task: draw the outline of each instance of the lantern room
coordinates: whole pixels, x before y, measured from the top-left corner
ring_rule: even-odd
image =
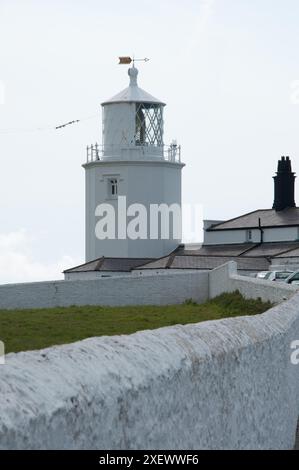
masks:
[[[110,99],[102,104],[103,111],[102,132],[103,154],[104,158],[114,157],[119,158],[130,159],[141,158],[144,154],[148,158],[152,157],[155,158],[159,157],[163,158],[163,111],[165,104],[140,88],[137,83],[138,69],[133,65],[128,71],[130,82],[128,87]]]

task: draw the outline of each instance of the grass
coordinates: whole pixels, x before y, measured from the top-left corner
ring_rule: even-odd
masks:
[[[163,306],[138,306],[116,307],[93,306],[41,309],[16,310],[12,311],[0,310],[0,340],[5,343],[5,353],[15,352],[45,348],[49,346],[74,342],[90,337],[106,335],[130,334],[140,330],[151,329],[178,324],[185,324],[244,315],[255,315],[263,312],[272,306],[269,302],[265,303],[260,300],[245,300],[238,291],[230,294],[223,294],[214,299],[199,305],[191,299],[187,300],[184,304]]]

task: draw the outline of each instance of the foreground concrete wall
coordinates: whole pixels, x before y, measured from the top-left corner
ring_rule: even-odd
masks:
[[[29,308],[36,308],[77,305],[137,305],[156,304],[160,305],[181,303],[190,298],[200,303],[208,299],[208,271],[191,273],[171,273],[160,276],[155,275],[151,276],[104,278],[98,280],[54,281],[34,283],[14,284],[0,286],[0,309]]]
[[[225,292],[232,292],[239,290],[245,298],[256,298],[260,297],[263,301],[270,301],[274,303],[280,302],[291,297],[297,291],[299,286],[293,286],[283,283],[270,281],[242,276],[237,274],[237,264],[233,261],[231,261],[209,272],[209,297],[212,298],[217,296]]]
[[[291,342],[299,337],[299,294],[261,315],[201,323],[196,325],[178,326],[124,336],[94,338],[68,345],[32,352],[9,354],[6,358],[6,365],[0,367],[0,449],[291,449],[294,444],[299,402],[299,367],[290,364]]]

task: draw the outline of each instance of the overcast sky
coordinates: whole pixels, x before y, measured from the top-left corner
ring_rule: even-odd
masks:
[[[139,86],[167,103],[165,115],[166,143],[175,138],[182,146],[182,158],[186,165],[183,171],[183,202],[202,204],[205,218],[227,219],[258,208],[270,208],[273,201],[273,175],[280,155],[291,155],[294,170],[299,172],[299,30],[299,0],[109,0],[0,0],[0,212],[0,282],[8,282],[59,278],[61,270],[84,261],[84,171],[80,165],[85,162],[85,145],[101,140],[100,103],[128,86],[127,66],[119,66],[117,56],[131,54],[152,59],[147,63],[139,65]],[[57,125],[81,118],[91,118],[57,132],[51,129]]]

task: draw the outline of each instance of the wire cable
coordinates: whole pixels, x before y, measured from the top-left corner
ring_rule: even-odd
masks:
[[[0,134],[5,134],[3,135],[14,133],[24,133],[50,131],[55,131],[63,128],[67,126],[79,123],[79,122],[89,120],[98,117],[98,113],[93,115],[79,119],[70,121],[64,124],[56,126],[39,127],[29,128],[11,128],[1,129],[0,127]]]

